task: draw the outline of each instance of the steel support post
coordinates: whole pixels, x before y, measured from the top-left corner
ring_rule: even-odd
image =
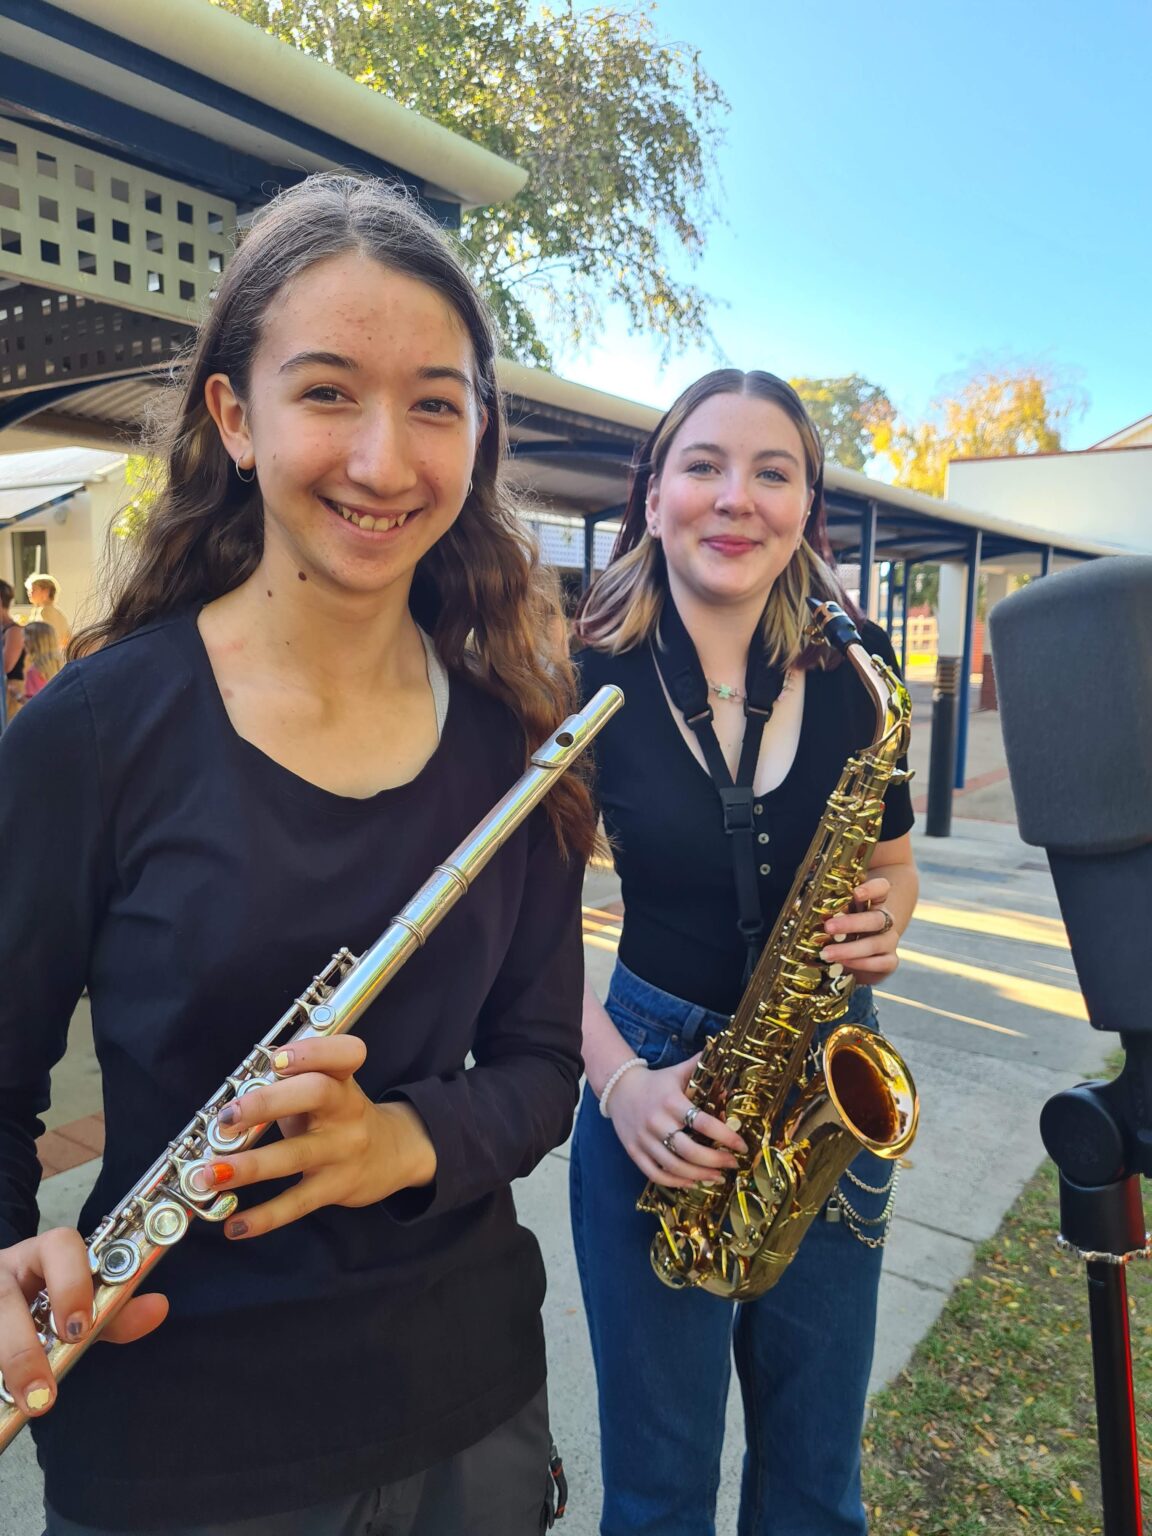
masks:
[[[861,511],[860,526],[860,582],[859,605],[864,617],[870,617],[871,599],[871,579],[876,540],[877,516],[877,503],[870,500]]]
[[[969,546],[967,560],[967,572],[961,676],[959,682],[959,705],[957,726],[955,787],[963,790],[966,780],[966,755],[968,735],[970,680],[973,657],[973,641],[979,585],[979,569],[982,550],[982,532],[978,529],[972,536]]]

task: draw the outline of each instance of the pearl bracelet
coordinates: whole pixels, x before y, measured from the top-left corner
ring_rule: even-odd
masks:
[[[608,1104],[610,1095],[623,1075],[631,1069],[638,1066],[647,1068],[647,1062],[639,1056],[633,1056],[622,1063],[610,1076],[604,1086],[599,1099],[599,1109],[602,1116],[609,1118]]]

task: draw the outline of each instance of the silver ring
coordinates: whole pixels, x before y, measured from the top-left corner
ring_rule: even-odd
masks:
[[[886,934],[891,930],[894,925],[894,919],[891,913],[885,908],[878,908],[884,918],[884,925],[880,931],[881,934]]]
[[[699,1113],[699,1106],[692,1104],[684,1115],[683,1125],[686,1130],[691,1130]]]
[[[674,1136],[678,1133],[679,1127],[670,1132],[661,1139],[661,1143],[672,1155],[677,1155],[676,1150],[672,1143]]]

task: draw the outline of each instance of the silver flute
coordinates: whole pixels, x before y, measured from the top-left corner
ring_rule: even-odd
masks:
[[[181,1241],[194,1215],[218,1223],[228,1218],[238,1206],[235,1194],[204,1193],[195,1186],[195,1176],[217,1156],[242,1151],[263,1136],[267,1124],[232,1134],[219,1120],[220,1110],[234,1099],[278,1080],[273,1063],[276,1053],[292,1042],[348,1032],[404,963],[424,942],[496,853],[624,702],[622,690],[608,685],[600,689],[582,712],[570,716],[532,756],[527,770],[391,922],[379,939],[359,957],[342,948],[178,1135],[112,1213],[104,1218],[85,1246],[94,1281],[93,1326],[80,1342],[60,1336],[46,1290],[37,1295],[30,1308],[51,1372],[59,1381],[118,1313],[167,1250]],[[0,1379],[0,1454],[28,1420]]]

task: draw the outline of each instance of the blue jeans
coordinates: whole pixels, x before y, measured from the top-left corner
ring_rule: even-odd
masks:
[[[816,1218],[792,1263],[774,1288],[755,1301],[735,1305],[696,1289],[674,1292],[657,1280],[648,1258],[656,1220],[634,1209],[644,1181],[586,1087],[575,1131],[571,1162],[571,1218],[598,1382],[604,1490],[601,1536],[713,1536],[731,1361],[735,1358],[745,1412],[746,1440],[738,1536],[863,1536],[868,1527],[860,1490],[860,1444],[872,1356],[882,1249],[861,1243],[845,1223]],[[654,1068],[672,1066],[693,1054],[727,1019],[654,988],[618,964],[605,1007],[626,1042]],[[855,1213],[874,1224],[886,1205],[891,1164],[862,1151],[851,1172],[877,1194],[844,1180]],[[854,993],[846,1021],[876,1025],[870,989],[861,987]]]

